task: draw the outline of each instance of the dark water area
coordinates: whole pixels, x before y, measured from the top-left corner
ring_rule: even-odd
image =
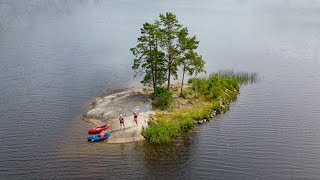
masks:
[[[191,179],[319,179],[320,175],[320,20],[320,2],[316,0],[269,0],[262,1],[240,0],[215,1],[207,0],[194,1],[184,0],[150,2],[145,0],[137,1],[122,0],[112,1],[37,1],[0,0],[0,176],[6,179],[48,179],[104,178],[117,179],[124,178]],[[110,92],[140,87],[139,79],[134,79],[132,69],[133,58],[128,48],[135,46],[141,25],[147,21],[152,21],[160,14],[169,11],[175,13],[179,19],[200,41],[199,52],[207,62],[206,67],[208,73],[224,69],[232,69],[259,73],[260,79],[256,84],[242,86],[238,100],[232,104],[231,110],[210,122],[197,127],[193,131],[178,138],[177,142],[170,145],[154,147],[144,143],[118,144],[92,143],[86,142],[86,132],[92,125],[82,121],[79,116],[84,112],[86,102],[95,96]]]

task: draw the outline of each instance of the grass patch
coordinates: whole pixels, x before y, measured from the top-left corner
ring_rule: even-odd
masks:
[[[183,90],[180,96],[181,97],[185,99],[186,99],[192,95],[192,89],[191,88],[187,88]]]
[[[183,131],[187,131],[193,128],[194,124],[194,120],[198,120],[206,118],[210,118],[210,116],[212,109],[217,109],[221,107],[219,101],[203,102],[197,101],[195,105],[187,108],[175,109],[171,111],[157,111],[156,114],[157,119],[157,123],[152,123],[149,128],[142,131],[142,135],[147,139],[147,141],[153,144],[163,144],[171,142],[179,133]]]
[[[163,144],[171,142],[173,138],[175,138],[181,131],[185,131],[193,127],[193,122],[191,118],[181,120],[169,121],[163,119],[159,119],[155,125],[155,123],[151,124],[149,128],[145,129],[142,131],[142,135],[150,142],[154,144]]]

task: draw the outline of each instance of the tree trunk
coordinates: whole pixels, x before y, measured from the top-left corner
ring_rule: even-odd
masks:
[[[155,48],[155,52],[156,56],[155,57],[155,71],[154,86],[154,97],[156,97],[157,80],[158,72],[157,73],[158,65],[158,41],[157,43],[158,37],[156,37],[155,42],[156,40]]]
[[[167,89],[170,90],[170,85],[171,71],[172,58],[171,49],[170,50],[171,44],[172,44],[170,39],[168,40],[169,44],[167,48],[168,54],[168,82]]]
[[[168,74],[168,83],[167,88],[169,91],[170,87],[170,83],[171,71],[171,63],[169,63]]]
[[[152,52],[151,39],[149,35],[149,50],[150,56],[151,62],[150,60],[151,66],[151,72],[152,80],[154,91],[154,96],[156,96],[156,92],[155,94],[156,91],[155,86],[156,86],[155,77],[156,76],[155,71],[155,67],[153,61],[153,54]]]
[[[153,77],[154,75],[153,79],[153,83],[154,95],[154,99],[156,96],[156,85],[157,87],[156,78],[157,74],[156,73],[156,68],[157,68],[155,64],[155,68],[154,66],[155,70],[154,68],[154,73]]]
[[[185,70],[185,66],[184,64],[183,73],[182,80],[181,89],[180,96],[182,96],[183,85],[184,81]]]

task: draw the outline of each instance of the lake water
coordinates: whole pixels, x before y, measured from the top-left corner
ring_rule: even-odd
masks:
[[[316,0],[266,0],[262,1],[244,0],[201,0],[197,1],[185,0],[163,1],[131,0],[89,1],[39,1],[0,0],[0,176],[6,179],[52,179],[103,178],[118,179],[123,178],[138,179],[142,178],[169,179],[295,179],[320,179],[320,2]],[[154,20],[160,14],[168,11],[175,13],[182,24],[188,27],[192,35],[196,35],[200,42],[199,52],[207,62],[206,67],[208,73],[223,69],[232,69],[259,73],[260,79],[257,83],[241,87],[241,93],[237,101],[232,104],[231,110],[210,122],[197,127],[193,131],[178,138],[176,142],[170,145],[153,147],[143,143],[122,144],[90,143],[86,141],[87,131],[92,125],[82,121],[79,116],[85,111],[85,105],[91,98],[106,93],[140,87],[139,80],[132,77],[133,56],[128,48],[135,46],[140,28],[144,22]]]

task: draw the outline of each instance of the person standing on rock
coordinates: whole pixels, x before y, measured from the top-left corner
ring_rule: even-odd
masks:
[[[125,129],[124,121],[124,118],[122,114],[119,116],[120,126],[121,129],[122,125]]]
[[[136,124],[137,127],[138,125],[138,120],[137,122],[138,118],[137,120],[139,114],[136,112],[134,112],[134,121]]]

